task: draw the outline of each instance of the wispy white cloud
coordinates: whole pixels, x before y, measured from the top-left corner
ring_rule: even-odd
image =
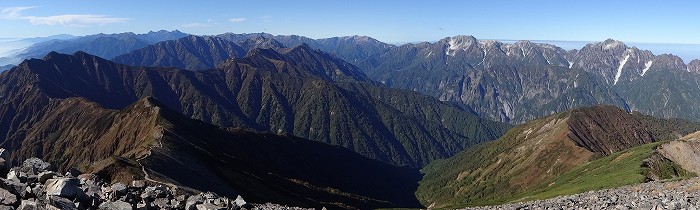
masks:
[[[264,15],[266,16],[262,16],[261,19],[265,22],[271,22],[272,20],[272,16],[268,15]]]
[[[11,7],[9,8],[3,8],[0,12],[0,17],[4,19],[10,19],[27,20],[34,25],[61,25],[75,27],[83,27],[95,25],[99,25],[100,26],[112,23],[125,22],[131,20],[130,18],[120,18],[103,15],[81,14],[72,14],[48,16],[29,16],[21,14],[25,10],[37,7]]]
[[[24,10],[35,8],[37,7],[35,6],[30,6],[26,7],[16,7],[2,8],[0,11],[0,17],[4,19],[19,19],[23,16],[21,16],[21,12]]]
[[[247,18],[240,17],[238,18],[233,18],[229,19],[229,21],[235,23],[239,23],[243,22],[247,20]]]

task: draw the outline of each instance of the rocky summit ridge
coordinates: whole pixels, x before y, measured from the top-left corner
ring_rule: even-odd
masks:
[[[37,158],[28,158],[22,165],[10,168],[2,163],[2,174],[6,174],[0,180],[0,209],[16,209],[21,210],[40,209],[82,210],[93,209],[116,210],[145,209],[195,209],[199,210],[210,209],[303,209],[273,204],[254,204],[246,202],[240,195],[232,199],[209,192],[195,192],[176,186],[171,186],[147,180],[137,180],[127,183],[118,182],[108,183],[96,174],[83,173],[73,167],[64,174],[53,171],[54,167],[49,163]],[[6,156],[7,152],[3,150],[0,156]]]

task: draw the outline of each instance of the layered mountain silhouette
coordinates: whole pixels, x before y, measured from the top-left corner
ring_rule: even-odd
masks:
[[[275,36],[263,33],[257,34],[236,34],[228,33],[215,36],[189,36],[181,39],[164,41],[114,58],[114,62],[138,66],[147,66],[174,67],[191,70],[202,70],[214,68],[224,61],[230,58],[242,58],[252,49],[279,49],[301,45],[306,45],[315,50],[321,50],[328,56],[339,57],[351,63],[356,63],[372,55],[386,51],[392,46],[368,37],[353,36],[349,37],[340,37],[317,40],[299,36]]]
[[[636,157],[634,152],[618,153],[640,146],[663,140],[672,140],[700,129],[700,124],[678,119],[659,119],[637,113],[628,113],[621,109],[611,106],[596,106],[587,108],[581,108],[527,122],[512,129],[499,139],[470,148],[451,158],[434,162],[421,171],[426,174],[417,193],[423,205],[434,207],[448,207],[503,203],[536,195],[541,192],[557,188],[559,184],[570,184],[606,188],[627,184],[618,180],[609,180],[603,181],[604,177],[588,180],[580,178],[599,173],[622,177],[629,175],[636,176],[626,181],[633,183],[665,176],[676,176],[680,174],[662,174],[662,167],[679,167],[661,156],[655,157],[649,152]],[[606,167],[585,169],[586,165],[595,166],[597,161],[611,161],[604,158],[609,156],[616,157],[610,162],[600,164]],[[569,186],[567,190],[559,193],[576,193],[592,189]],[[651,160],[658,157],[658,164],[646,164],[647,169],[641,169],[644,159]],[[617,163],[625,163],[617,168],[607,169]],[[621,171],[631,167],[640,170]],[[573,182],[563,182],[559,180],[568,180]],[[548,196],[562,195],[554,193]],[[609,171],[600,172],[604,168]],[[628,157],[635,159],[624,159]]]
[[[13,67],[15,67],[15,65],[13,65],[9,64],[11,65],[0,66],[0,72],[8,70],[12,68]]]
[[[311,48],[330,53],[346,61],[356,65],[371,56],[383,53],[396,46],[384,43],[373,38],[365,36],[350,36],[315,39],[297,35],[275,35],[264,33],[238,34],[232,33],[226,33],[215,36],[234,42],[239,42],[247,40],[263,38],[273,39],[285,46],[290,47],[305,44],[309,45]]]
[[[244,57],[247,52],[247,50],[232,42],[214,37],[204,36],[195,36],[191,35],[180,39],[161,42],[134,51],[117,57],[113,59],[115,62],[137,66],[151,66],[174,67],[182,69],[197,70],[211,69],[228,59],[235,58]]]
[[[115,57],[147,46],[161,41],[179,39],[188,35],[177,30],[171,31],[160,30],[162,31],[151,32],[144,34],[125,33],[111,34],[99,34],[63,39],[53,39],[35,44],[8,58],[0,58],[0,60],[13,60],[10,62],[16,64],[25,59],[36,58],[41,58],[51,51],[71,54],[77,51],[83,51],[105,58],[110,59]]]
[[[282,134],[288,134],[345,147],[368,157],[399,165],[422,166],[433,160],[448,157],[471,145],[497,138],[509,126],[478,118],[467,108],[441,102],[433,98],[410,91],[396,90],[366,82],[366,77],[353,66],[302,45],[280,53],[270,50],[256,50],[245,58],[230,60],[217,69],[197,72],[172,68],[157,68],[135,67],[115,63],[81,52],[70,55],[50,53],[43,59],[34,59],[24,62],[12,71],[4,72],[0,77],[0,91],[3,101],[0,111],[3,117],[0,121],[0,136],[4,137],[3,146],[12,149],[19,148],[26,136],[26,128],[39,121],[47,112],[46,105],[56,98],[83,97],[108,109],[121,109],[146,96],[150,96],[184,115],[220,126],[245,128]]]

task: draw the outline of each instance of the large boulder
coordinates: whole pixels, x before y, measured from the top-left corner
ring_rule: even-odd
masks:
[[[247,203],[239,194],[235,200],[234,199],[234,204],[239,207],[242,207],[246,205]]]
[[[21,170],[26,173],[36,175],[41,172],[46,171],[51,169],[51,164],[37,158],[30,158],[26,160],[25,160],[22,165]]]
[[[27,181],[27,174],[24,172],[19,168],[15,167],[16,168],[11,168],[7,174],[6,178],[9,180],[12,180],[18,182],[23,183]]]
[[[216,204],[208,203],[205,203],[201,204],[197,204],[196,207],[197,210],[226,210],[226,207],[220,206],[214,205]]]
[[[126,185],[118,182],[111,185],[111,190],[115,197],[119,198],[127,194],[128,190]]]
[[[8,168],[9,164],[7,162],[9,159],[9,153],[6,149],[2,148],[0,148],[0,172],[6,172],[9,167]]]
[[[37,210],[42,209],[44,208],[40,208],[36,201],[24,200],[22,200],[20,205],[19,206],[16,210]]]
[[[197,210],[197,209],[196,205],[201,204],[203,204],[205,200],[204,201],[204,197],[200,194],[198,195],[193,195],[187,198],[186,204],[185,205],[185,209],[188,210]]]
[[[131,210],[132,208],[132,204],[122,201],[116,200],[118,201],[110,202],[105,202],[99,205],[99,209],[106,210]]]
[[[43,171],[45,172],[41,172],[37,175],[37,179],[39,183],[44,184],[45,184],[47,180],[52,179],[56,176],[58,175],[58,174],[52,171]]]
[[[18,197],[7,190],[0,188],[0,204],[3,205],[10,206],[14,206],[18,201]]]
[[[144,180],[133,180],[131,184],[131,187],[135,188],[140,189],[144,188],[146,185],[146,181]]]
[[[48,202],[46,206],[46,209],[50,209],[71,210],[76,210],[78,209],[75,203],[69,199],[63,197],[55,196],[48,196]]]
[[[10,179],[4,179],[0,178],[0,187],[9,191],[13,194],[18,195],[21,197],[26,197],[24,196],[28,194],[27,193],[26,188],[29,186],[25,183],[22,183],[16,180]]]
[[[47,180],[45,186],[47,196],[58,196],[66,198],[74,198],[83,192],[80,188],[80,181],[75,178],[60,178],[56,179],[51,179]]]

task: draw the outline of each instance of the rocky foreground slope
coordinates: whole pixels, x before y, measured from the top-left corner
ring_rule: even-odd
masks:
[[[145,180],[135,180],[130,183],[126,184],[120,182],[109,184],[94,174],[84,174],[74,168],[62,175],[52,170],[52,165],[37,158],[31,158],[24,161],[21,166],[8,169],[3,167],[3,174],[7,172],[5,178],[0,178],[0,209],[20,209],[24,210],[35,209],[51,209],[72,210],[95,209],[118,210],[145,209],[195,209],[200,210],[207,209],[211,210],[236,209],[302,209],[273,204],[248,204],[240,195],[235,199],[220,196],[213,192],[197,193],[191,191],[186,188],[182,189],[177,186],[169,186]],[[0,153],[8,154],[0,148]]]
[[[700,178],[693,178],[684,180],[671,182],[651,182],[611,189],[595,191],[591,191],[579,194],[564,196],[543,200],[493,206],[469,208],[464,209],[696,209],[700,204]]]

